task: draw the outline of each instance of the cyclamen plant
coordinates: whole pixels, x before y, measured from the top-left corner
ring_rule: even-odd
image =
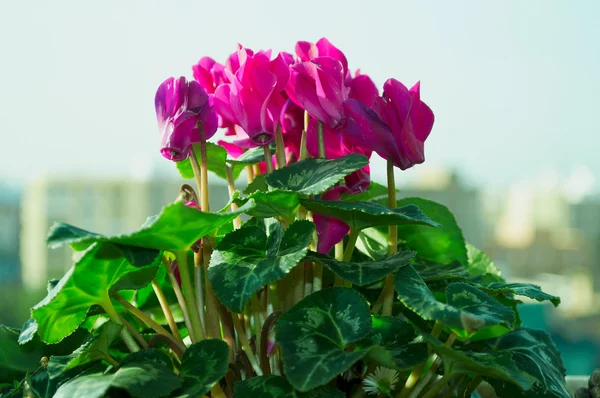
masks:
[[[0,328],[2,380],[2,397],[24,396],[31,397],[340,397],[469,397],[482,381],[491,384],[499,397],[567,397],[564,365],[547,332],[521,327],[518,311],[519,295],[559,305],[560,299],[531,284],[506,283],[487,255],[466,242],[453,216],[445,206],[422,198],[396,199],[394,168],[406,169],[424,161],[424,144],[434,124],[434,112],[421,100],[419,83],[409,88],[394,78],[384,82],[382,96],[368,75],[350,71],[345,55],[324,38],[315,43],[297,42],[294,54],[252,50],[239,46],[223,65],[205,56],[193,68],[194,80],[168,78],[158,89],[155,100],[163,156],[175,163],[183,178],[195,179],[197,190],[184,184],[178,200],[168,205],[135,232],[108,237],[59,222],[53,226],[47,240],[51,247],[69,244],[75,252],[75,263],[59,281],[49,281],[47,297],[31,309],[31,318],[20,331],[5,327]],[[208,171],[227,181],[231,200],[223,210],[210,212]],[[369,159],[373,152],[387,160],[387,187],[370,181]],[[241,194],[234,186],[244,170],[249,185]],[[208,142],[220,126],[229,141]]]

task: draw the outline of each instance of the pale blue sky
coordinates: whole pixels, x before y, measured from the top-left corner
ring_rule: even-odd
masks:
[[[170,166],[158,153],[159,140],[152,100],[158,84],[171,75],[191,77],[191,65],[205,54],[222,61],[240,43],[249,47],[292,51],[296,40],[317,40],[324,35],[345,52],[353,69],[360,68],[380,85],[390,76],[409,84],[422,80],[422,97],[436,113],[436,125],[426,145],[427,163],[457,168],[473,182],[501,187],[543,168],[554,168],[566,174],[578,163],[587,166],[596,176],[600,175],[600,23],[600,1],[517,0],[509,1],[312,1],[59,1],[3,0],[0,4],[0,75],[3,81],[0,92],[1,134],[0,179],[26,180],[43,171],[53,174],[110,175],[127,174],[134,158]]]

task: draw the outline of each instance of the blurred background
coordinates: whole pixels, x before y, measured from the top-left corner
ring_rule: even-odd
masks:
[[[133,229],[176,197],[181,180],[173,164],[161,157],[153,101],[156,87],[169,76],[192,76],[191,66],[206,54],[222,63],[238,42],[250,48],[293,51],[296,40],[315,41],[324,36],[345,52],[353,71],[359,68],[381,86],[389,76],[411,85],[420,80],[422,98],[436,112],[436,124],[426,144],[426,163],[396,175],[403,196],[422,196],[445,204],[454,212],[467,240],[491,255],[507,280],[535,283],[564,300],[558,309],[528,302],[521,310],[526,326],[548,330],[561,351],[569,374],[587,374],[600,365],[600,129],[598,93],[600,89],[599,1],[506,0],[501,2],[461,1],[404,2],[400,1],[217,1],[21,1],[5,0],[0,3],[0,75],[3,81],[0,91],[0,323],[20,327],[28,317],[30,307],[44,296],[47,279],[59,278],[71,264],[69,249],[48,250],[43,241],[52,222],[64,221],[95,232],[113,234]],[[227,202],[227,189],[212,175],[211,202],[216,207]],[[383,181],[386,175],[383,161],[373,160],[373,180]]]

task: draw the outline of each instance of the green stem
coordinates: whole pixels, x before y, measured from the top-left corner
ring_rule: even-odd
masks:
[[[120,317],[123,324],[133,336],[139,344],[141,347],[145,349],[149,347],[148,343],[146,341],[141,335],[134,327],[131,323],[128,322],[125,318],[121,317]]]
[[[355,230],[351,229],[350,232],[349,239],[347,243],[346,248],[344,252],[343,260],[344,262],[348,262],[351,260],[354,249],[360,232],[360,230]]]
[[[343,240],[339,242],[334,246],[335,255],[335,259],[339,261],[343,261],[344,257],[344,245]],[[342,286],[344,285],[344,281],[341,277],[336,274],[335,277],[334,282],[334,286]]]
[[[181,310],[184,318],[184,321],[188,330],[191,331],[193,328],[191,320],[187,306],[185,300],[179,285],[174,275],[169,263],[167,259],[163,256],[162,260],[173,289],[178,301]],[[190,334],[191,336],[191,332],[187,332]]]
[[[209,199],[208,172],[208,167],[207,165],[208,161],[207,156],[206,139],[204,129],[202,126],[199,126],[200,138],[200,153],[201,157],[200,168],[200,178],[201,182],[200,193],[200,206],[202,211],[206,212],[210,211],[209,206]]]
[[[392,313],[394,294],[394,285],[393,287],[394,277],[392,273],[386,276],[383,290],[384,294],[383,298],[382,315],[391,317]],[[396,207],[397,200],[396,199],[396,193],[393,161],[390,159],[387,160],[387,172],[388,194],[388,207],[392,209]],[[397,225],[390,225],[388,228],[388,256],[397,253],[398,235]]]
[[[286,164],[285,149],[285,145],[282,133],[281,127],[282,126],[278,125],[275,136],[276,148],[276,158],[277,168],[279,169],[283,168]]]
[[[483,376],[477,375],[471,380],[464,390],[460,392],[458,396],[461,397],[471,397],[472,393],[476,390],[479,385],[483,380]]]
[[[256,351],[259,352],[261,351],[260,342],[260,332],[262,328],[263,321],[262,317],[262,313],[260,303],[256,294],[252,294],[250,301],[251,309],[254,322],[254,333],[257,337],[255,341],[256,347]]]
[[[188,332],[193,344],[204,339],[203,331],[195,298],[194,291],[190,278],[188,266],[187,251],[185,250],[175,252],[175,254],[178,264],[183,292],[189,313],[192,329]]]
[[[124,298],[117,293],[113,293],[113,297],[133,315],[139,319],[159,334],[163,335],[174,342],[183,351],[185,351],[185,346],[182,341],[178,341],[165,329],[159,324],[152,319],[142,311],[137,308],[130,303]]]
[[[205,302],[205,298],[203,278],[203,256],[201,251],[194,254],[194,280],[195,292],[196,304],[199,313],[202,330],[206,337],[206,323]]]
[[[210,259],[212,252],[212,246],[208,238],[204,237],[202,241],[202,247],[204,267],[203,269],[205,277],[204,280],[206,309],[206,334],[212,338],[221,338],[220,326],[218,308],[218,303],[211,284],[208,278],[208,270]]]
[[[116,368],[119,367],[119,362],[116,361],[112,356],[108,355],[106,355],[103,359],[108,363],[114,367]]]
[[[320,121],[318,121],[318,147],[319,157],[322,158],[326,158],[325,144],[324,141],[324,132],[323,123]]]
[[[228,190],[230,198],[230,200],[232,199],[235,191],[236,191],[233,176],[232,167],[228,165],[226,167],[226,174],[228,186]],[[241,217],[239,216],[233,220],[234,229],[239,229],[241,226]],[[231,205],[231,211],[237,210],[238,206],[232,202]]]
[[[293,269],[294,279],[294,298],[293,302],[294,304],[300,301],[304,297],[305,291],[304,293],[305,285],[304,283],[305,279],[305,262],[301,262]]]
[[[112,321],[119,325],[123,325],[121,318],[114,307],[109,297],[107,296],[102,306],[106,313]],[[131,352],[136,352],[140,350],[140,349],[133,337],[127,329],[124,326],[121,330],[120,334],[125,344]]]
[[[458,377],[453,383],[451,388],[448,389],[448,391],[444,397],[445,398],[452,398],[454,395],[454,391],[458,389],[458,388],[466,377],[468,375],[466,374],[462,374],[464,375]]]
[[[165,316],[171,330],[172,335],[183,345],[183,341],[176,323],[165,295],[157,281],[153,278],[152,285],[153,289]]]
[[[263,148],[264,152],[264,156],[266,164],[267,170],[267,174],[269,174],[273,171],[272,158],[271,153],[269,147],[269,145],[264,145]]]
[[[453,375],[449,373],[443,376],[422,398],[434,398],[449,382],[452,379]]]
[[[250,345],[245,333],[237,316],[233,316],[232,318],[235,329],[243,350],[246,354],[251,364],[253,369],[256,373],[259,376],[263,375],[261,368],[257,359]]]
[[[308,112],[304,111],[304,128],[302,132],[300,148],[300,155],[299,153],[300,159],[298,160],[303,160],[309,158],[310,156],[307,149],[307,133],[308,125],[310,120],[310,116]]]

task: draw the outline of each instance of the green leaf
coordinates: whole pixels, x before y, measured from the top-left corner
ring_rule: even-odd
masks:
[[[247,379],[243,381],[236,382],[234,386],[234,396],[237,398],[342,398],[346,396],[341,391],[329,386],[324,386],[304,393],[295,390],[283,376],[268,375],[270,376],[260,376]]]
[[[199,239],[214,232],[224,225],[230,222],[239,215],[246,212],[254,207],[254,201],[250,200],[234,212],[224,213],[216,213],[202,212],[194,208],[186,206],[181,202],[176,202],[164,207],[159,215],[149,218],[145,224],[137,231],[127,234],[108,237],[85,231],[64,223],[57,223],[51,228],[47,241],[51,248],[57,247],[64,244],[69,244],[76,250],[83,250],[95,242],[111,242],[151,249],[172,251],[185,250],[192,246]]]
[[[348,345],[360,341],[368,334],[371,327],[370,307],[360,294],[349,288],[333,287],[316,292],[306,297],[281,316],[277,323],[276,340],[280,346],[285,375],[291,384],[300,391],[307,391],[325,384],[339,374],[347,370],[367,353],[367,349],[352,351],[348,349]]]
[[[262,228],[252,226],[244,227],[229,234],[219,243],[212,254],[208,274],[209,279],[219,300],[232,311],[240,313],[252,295],[258,291],[261,287],[282,278],[300,261],[305,257],[313,236],[314,224],[308,221],[297,221],[289,226],[285,233],[280,223],[276,222],[270,224],[269,236]]]
[[[160,257],[156,257],[152,263],[142,266],[134,266],[122,256],[121,251],[113,244],[93,244],[74,265],[70,268],[57,285],[45,298],[32,309],[32,316],[38,324],[38,334],[43,341],[50,344],[58,342],[75,331],[84,320],[89,309],[94,305],[106,305],[109,298],[109,294],[120,289],[130,289],[140,287],[142,281],[138,278],[128,278],[132,274],[147,273],[145,284],[149,283],[160,262]]]
[[[524,389],[531,388],[535,378],[523,373],[517,366],[513,360],[511,354],[507,351],[496,351],[489,349],[474,351],[467,351],[448,346],[429,335],[423,335],[423,338],[431,345],[433,349],[442,359],[444,364],[445,370],[448,374],[475,374],[498,380],[502,380],[506,382],[512,383]]]
[[[178,398],[189,398],[201,396],[205,394],[217,383],[224,377],[228,370],[229,354],[229,346],[224,341],[216,339],[208,339],[191,345],[185,352],[182,358],[181,371],[181,375],[184,381],[183,387],[172,395]]]
[[[18,344],[19,330],[8,327],[4,325],[0,325],[0,381],[5,382],[12,382],[13,380],[22,376],[27,372],[32,372],[40,366],[40,360],[43,355],[43,347],[39,344],[22,346]]]
[[[406,198],[398,201],[397,207],[412,205],[416,206],[430,218],[441,224],[440,228],[431,228],[421,225],[402,225],[398,227],[398,234],[399,240],[404,241],[407,248],[416,251],[419,257],[443,264],[447,264],[457,261],[466,266],[468,260],[464,237],[461,230],[458,226],[452,213],[444,206],[435,202],[419,198]]]
[[[262,174],[260,175],[255,177],[253,181],[243,190],[243,193],[248,195],[253,193],[257,191],[266,192],[267,192],[269,188],[266,181],[266,176]]]
[[[274,188],[278,188],[285,191],[292,191],[304,195],[317,195],[323,193],[336,184],[345,176],[368,165],[368,159],[363,155],[353,154],[331,160],[320,158],[314,158],[306,159],[274,171],[266,177],[267,184]]]
[[[441,264],[421,258],[417,256],[413,262],[413,266],[422,279],[427,282],[434,281],[462,280],[466,280],[470,277],[464,265],[457,261],[447,264]]]
[[[488,381],[494,388],[500,397],[516,397],[537,398],[556,397],[565,398],[570,397],[565,384],[566,370],[560,356],[560,354],[547,332],[527,328],[523,328],[511,332],[499,338],[495,345],[495,350],[510,352],[515,363],[523,375],[534,377],[536,381],[531,389],[523,391],[513,384],[492,379]]]
[[[123,389],[134,397],[141,398],[152,398],[165,397],[181,385],[181,380],[172,372],[172,365],[167,355],[157,350],[147,349],[129,355],[122,362],[122,366],[113,374],[94,373],[72,379],[59,387],[54,398],[103,398],[110,388]]]
[[[476,286],[491,295],[506,294],[512,294],[518,296],[525,296],[540,302],[545,301],[550,301],[557,308],[561,301],[560,297],[551,295],[543,292],[539,286],[533,284],[521,283],[514,283],[492,282],[494,283],[480,284]]]
[[[317,262],[328,267],[333,273],[346,280],[351,282],[355,285],[362,286],[373,283],[396,271],[400,268],[409,264],[410,260],[414,257],[415,253],[408,251],[397,253],[379,260],[359,262],[349,262],[339,261],[326,255],[314,252],[310,252],[305,261],[310,261]]]
[[[276,190],[265,192],[257,191],[253,193],[247,198],[242,198],[235,201],[239,205],[243,205],[250,199],[254,200],[256,206],[247,212],[247,214],[253,217],[263,218],[278,217],[282,217],[289,222],[293,221],[294,218],[300,205],[298,194],[291,192]]]
[[[447,304],[437,301],[425,283],[411,265],[399,270],[395,275],[394,286],[401,302],[408,308],[425,320],[438,321],[450,328],[460,337],[466,338],[482,328],[497,325],[511,327],[514,322],[514,312],[509,308],[504,306],[480,290],[471,285],[464,283],[451,283],[446,287]]]
[[[252,165],[264,160],[264,151],[262,147],[250,149],[238,158],[234,159],[228,158],[226,149],[212,142],[207,142],[207,169],[222,179],[227,179],[226,172],[226,166],[229,165],[232,167],[233,180],[237,179],[246,165]],[[190,158],[175,163],[181,176],[186,179],[194,179],[194,174]],[[194,151],[199,162],[201,158],[198,145],[194,145]]]
[[[365,228],[360,233],[356,245],[356,249],[373,259],[380,259],[386,256],[388,251],[387,237],[387,233],[383,233],[376,228]]]
[[[494,265],[492,261],[487,254],[481,251],[472,245],[467,243],[466,245],[468,252],[468,262],[467,269],[472,278],[478,278],[478,281],[482,283],[491,282],[505,282],[504,278],[502,278],[501,273]]]
[[[372,315],[372,328],[367,337],[356,346],[360,347],[370,348],[367,357],[385,367],[400,370],[407,370],[425,362],[428,358],[428,347],[426,343],[416,340],[417,336],[414,327],[404,320],[397,318],[384,316]]]
[[[359,193],[355,194],[345,194],[341,196],[344,201],[369,201],[376,200],[388,197],[388,188],[385,186],[371,180],[369,187],[365,190]]]
[[[69,355],[63,356],[52,356],[48,364],[48,376],[54,379],[66,371],[78,366],[91,362],[99,360],[105,360],[110,357],[108,350],[113,341],[119,336],[122,326],[109,321],[100,328],[98,334],[94,336],[87,342]]]
[[[410,205],[394,209],[390,209],[376,203],[368,202],[354,202],[315,200],[302,199],[301,203],[306,209],[316,213],[336,218],[347,222],[352,229],[361,230],[371,227],[385,225],[405,225],[418,224],[432,226],[438,226],[440,225],[430,219],[414,205]]]
[[[22,345],[31,341],[35,336],[37,332],[38,327],[35,319],[31,318],[27,321],[26,321],[22,328],[18,338],[18,344]]]

